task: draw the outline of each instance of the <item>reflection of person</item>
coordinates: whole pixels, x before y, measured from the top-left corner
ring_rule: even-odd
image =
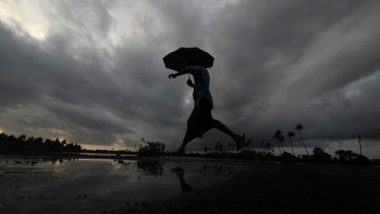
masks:
[[[180,167],[176,167],[170,170],[172,171],[172,172],[176,174],[180,182],[181,187],[182,191],[182,192],[186,192],[194,190],[193,189],[193,188],[185,182],[184,177],[184,171],[186,171],[182,168]]]
[[[213,128],[215,128],[230,136],[234,140],[238,151],[241,148],[245,139],[245,135],[240,136],[234,133],[225,125],[221,122],[217,120],[213,119],[211,111],[213,108],[213,100],[209,88],[210,78],[208,70],[202,66],[194,59],[190,64],[179,72],[174,74],[170,74],[168,78],[175,78],[181,75],[188,74],[192,74],[195,83],[193,83],[190,78],[187,82],[189,86],[194,88],[193,93],[194,104],[194,108],[187,122],[187,130],[181,146],[180,147],[177,152],[179,154],[185,154],[186,145],[191,141],[197,137],[202,137],[204,133]]]

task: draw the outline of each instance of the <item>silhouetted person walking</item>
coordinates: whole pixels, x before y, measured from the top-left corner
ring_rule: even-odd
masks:
[[[211,111],[213,108],[213,100],[209,88],[210,78],[208,70],[204,67],[196,60],[192,60],[190,64],[177,73],[171,74],[169,75],[169,79],[174,78],[186,74],[191,74],[194,79],[194,84],[190,79],[186,82],[190,87],[194,88],[193,93],[194,104],[194,108],[187,122],[187,130],[181,146],[180,147],[177,152],[179,154],[185,154],[186,145],[191,141],[197,137],[201,138],[205,132],[214,128],[219,130],[228,135],[235,141],[237,149],[238,150],[242,147],[245,140],[245,135],[238,135],[233,132],[225,125],[221,122],[217,120],[213,119]]]

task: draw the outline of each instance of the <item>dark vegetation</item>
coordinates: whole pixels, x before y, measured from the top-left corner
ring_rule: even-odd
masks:
[[[21,135],[17,137],[13,135],[8,135],[4,133],[0,133],[0,154],[18,154],[22,155],[29,154],[33,154],[40,155],[38,154],[47,155],[45,154],[53,155],[57,155],[67,153],[77,153],[81,152],[81,146],[75,143],[67,143],[65,139],[61,141],[58,139],[53,140],[49,139],[44,139],[40,137],[36,138],[32,137],[27,138],[27,135]]]
[[[357,154],[350,150],[339,150],[334,153],[339,157],[333,157],[329,154],[325,152],[322,148],[316,147],[311,155],[301,155],[295,156],[288,152],[284,152],[280,155],[276,156],[271,152],[260,151],[250,150],[246,150],[239,152],[210,152],[205,154],[195,153],[191,153],[186,156],[193,157],[215,158],[222,159],[249,160],[266,161],[293,162],[316,163],[328,163],[351,164],[365,164],[363,165],[374,164],[379,165],[380,161],[376,159],[377,160],[371,160],[366,157],[362,155]],[[175,155],[174,153],[170,155]]]
[[[226,159],[243,160],[271,161],[290,162],[321,163],[356,164],[371,165],[380,165],[380,159],[371,160],[361,154],[362,150],[362,137],[358,135],[359,148],[360,153],[358,154],[350,150],[338,150],[332,155],[327,153],[321,148],[317,147],[313,149],[312,154],[309,153],[302,136],[303,127],[300,123],[295,126],[296,133],[289,131],[285,136],[281,130],[276,130],[272,138],[275,141],[261,141],[259,146],[253,147],[253,140],[248,138],[244,145],[245,147],[242,151],[236,152],[234,143],[224,144],[220,142],[216,142],[214,146],[205,146],[203,153],[189,153],[184,156],[191,157]],[[0,154],[10,154],[33,155],[46,154],[50,155],[77,154],[86,157],[83,153],[97,153],[99,157],[107,158],[111,157],[120,159],[127,158],[131,158],[127,155],[136,155],[139,157],[178,156],[173,152],[165,151],[165,144],[158,141],[146,141],[142,137],[142,143],[136,147],[136,151],[126,150],[88,150],[82,149],[80,145],[72,143],[66,143],[66,139],[61,141],[58,139],[54,140],[30,137],[28,138],[24,135],[17,137],[0,133]],[[295,155],[293,147],[296,143],[303,146],[305,151],[303,155]],[[153,163],[147,162],[140,162],[141,168],[147,169],[151,167],[156,168]],[[285,146],[287,140],[291,148],[291,153],[285,151]],[[276,143],[277,142],[279,155],[274,155]],[[99,154],[106,154],[112,156],[99,156]]]
[[[142,138],[142,144],[140,144],[139,148],[137,151],[137,155],[140,157],[148,157],[157,156],[161,156],[165,154],[165,144],[157,141],[158,142],[146,142],[144,138]]]
[[[234,152],[234,144],[228,144],[225,147],[222,143],[218,142],[214,145],[214,148],[210,147],[204,147],[204,154],[200,154],[194,153],[188,155],[191,156],[213,158],[221,158],[243,160],[275,161],[288,162],[326,163],[353,164],[360,164],[367,165],[374,164],[379,165],[380,161],[379,159],[371,160],[361,154],[362,152],[362,140],[360,135],[358,135],[359,148],[360,153],[358,154],[350,150],[342,150],[342,149],[335,151],[336,158],[327,153],[321,148],[318,147],[314,148],[311,156],[305,144],[302,134],[303,127],[302,124],[297,124],[294,129],[298,132],[298,136],[290,130],[285,137],[281,130],[276,130],[272,138],[278,142],[278,148],[280,155],[275,156],[273,147],[274,143],[270,142],[261,141],[261,151],[257,151],[253,148],[249,148],[253,145],[251,138],[245,144],[245,150],[238,152]],[[296,156],[293,149],[294,143],[298,141],[305,148],[305,154]],[[292,153],[286,152],[284,148],[287,138],[289,141]]]

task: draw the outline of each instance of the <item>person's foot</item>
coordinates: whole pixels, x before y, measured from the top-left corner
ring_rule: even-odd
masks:
[[[244,146],[245,140],[245,134],[241,135],[237,135],[235,139],[236,146],[236,150],[238,151]]]

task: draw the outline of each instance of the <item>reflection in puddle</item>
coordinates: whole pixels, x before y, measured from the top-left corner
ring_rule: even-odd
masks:
[[[229,179],[236,172],[249,167],[232,163],[226,163],[198,161],[138,160],[85,159],[23,159],[1,158],[0,163],[0,208],[0,213],[23,213],[27,212],[48,213],[43,207],[53,207],[60,208],[54,213],[68,213],[85,211],[89,212],[115,208],[137,204],[147,203],[151,201],[173,196],[196,189],[204,188]]]
[[[186,192],[191,191],[194,189],[189,185],[187,184],[184,178],[184,171],[186,170],[180,167],[176,167],[170,170],[172,171],[172,172],[176,174],[179,180],[181,186],[182,192]]]
[[[143,160],[137,160],[137,168],[141,170],[146,175],[159,176],[163,175],[164,171],[164,167],[163,166],[165,162],[161,161]]]

